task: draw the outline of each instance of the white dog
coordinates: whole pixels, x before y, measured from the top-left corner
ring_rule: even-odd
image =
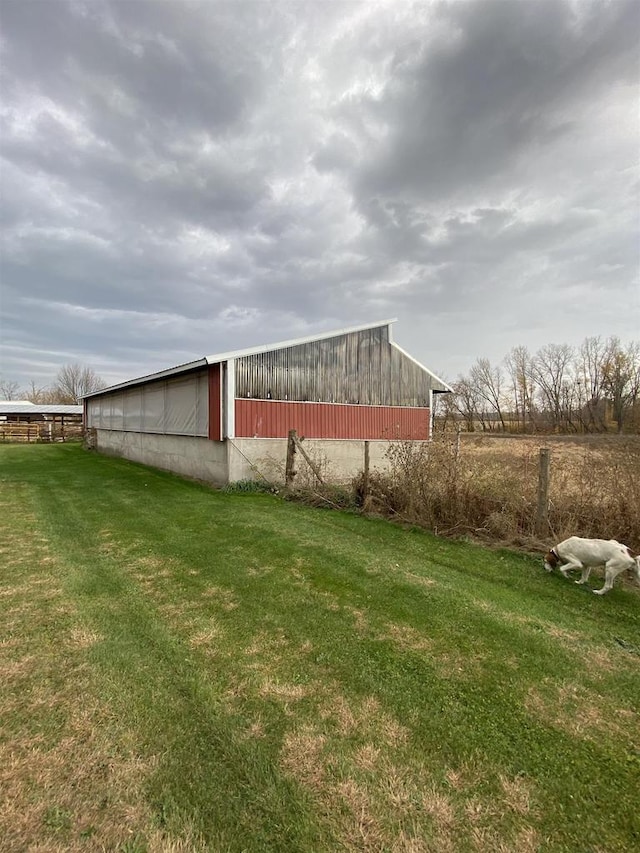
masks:
[[[600,596],[610,590],[617,575],[626,570],[631,570],[640,584],[640,555],[634,555],[627,546],[614,540],[588,539],[573,536],[563,541],[546,553],[544,560],[544,567],[548,572],[558,567],[566,578],[570,570],[579,569],[582,573],[581,578],[575,582],[583,585],[587,580],[592,568],[601,566],[605,567],[605,583],[602,589],[593,591]]]

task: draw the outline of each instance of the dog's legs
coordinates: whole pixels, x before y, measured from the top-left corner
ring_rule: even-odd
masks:
[[[565,578],[569,578],[569,571],[574,570],[583,570],[584,568],[582,563],[574,557],[572,557],[565,563],[559,567],[560,571]]]
[[[629,567],[626,564],[620,565],[617,559],[608,561],[605,565],[605,583],[602,589],[598,590],[594,590],[594,593],[598,595],[602,595],[609,591],[613,587],[614,581],[618,574],[624,571]]]
[[[588,566],[583,567],[582,572],[580,579],[575,581],[576,584],[585,584],[587,581],[591,571],[591,567]]]

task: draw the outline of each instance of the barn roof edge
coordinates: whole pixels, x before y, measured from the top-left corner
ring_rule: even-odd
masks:
[[[427,373],[443,387],[440,389],[432,389],[434,393],[446,393],[453,392],[453,388],[447,383],[439,377],[392,340],[391,345],[422,370]]]
[[[92,397],[97,396],[159,379],[188,372],[209,365],[205,357],[170,368],[149,374],[109,386],[105,388],[83,395],[81,399],[86,399]]]
[[[214,364],[233,359],[298,346],[315,341],[325,340],[343,335],[391,325],[397,322],[397,318],[340,329],[289,340],[268,344],[212,355],[206,357],[208,364]]]
[[[82,405],[72,404],[35,404],[31,402],[19,401],[2,401],[0,404],[0,415],[34,415],[41,414],[80,415],[83,411]]]

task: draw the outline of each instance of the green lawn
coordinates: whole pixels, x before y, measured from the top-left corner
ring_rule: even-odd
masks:
[[[563,851],[614,853],[640,847],[638,796],[640,773],[640,594],[620,584],[602,599],[541,569],[540,559],[440,539],[379,520],[301,506],[270,495],[226,494],[140,466],[86,452],[76,445],[0,446],[0,797],[0,850],[7,851],[323,851],[452,851]]]

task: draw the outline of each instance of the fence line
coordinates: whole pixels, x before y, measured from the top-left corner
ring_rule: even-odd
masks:
[[[45,422],[20,423],[10,422],[0,422],[0,442],[9,443],[36,443],[65,441],[69,439],[80,438],[84,433],[84,428],[82,424],[60,424],[49,421]]]

